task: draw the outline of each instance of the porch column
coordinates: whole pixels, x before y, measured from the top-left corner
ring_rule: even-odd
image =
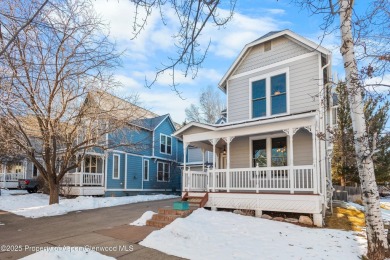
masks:
[[[230,144],[234,137],[226,137],[222,139],[226,142],[227,156],[226,161],[227,159],[226,172],[226,184],[227,192],[230,192],[230,159]]]
[[[24,169],[23,174],[24,174],[23,178],[26,179],[27,164],[27,159],[25,159],[24,162]]]
[[[288,153],[289,171],[290,189],[290,193],[293,194],[294,194],[295,181],[294,170],[294,165],[293,146],[293,137],[295,133],[300,129],[298,128],[288,128],[290,129],[283,130],[288,136],[289,142],[288,149]]]
[[[6,188],[5,171],[6,167],[4,163],[2,165],[2,171],[3,175],[2,173],[3,179],[3,188]]]
[[[82,186],[83,186],[83,176],[85,169],[85,157],[86,159],[85,154],[81,164],[81,172],[79,174],[79,185]]]
[[[212,186],[213,186],[212,189],[213,193],[215,190],[215,185],[216,187],[215,183],[216,179],[215,173],[216,167],[216,145],[219,140],[219,138],[209,139],[210,142],[213,146],[213,162],[212,179],[213,179]]]
[[[187,191],[189,191],[188,179],[188,175],[186,171],[187,154],[187,150],[189,143],[187,142],[183,142],[183,171],[182,186],[183,186],[182,190],[185,191],[187,186]]]
[[[207,151],[203,148],[201,149],[202,153],[202,170],[204,173],[205,169],[205,151]]]

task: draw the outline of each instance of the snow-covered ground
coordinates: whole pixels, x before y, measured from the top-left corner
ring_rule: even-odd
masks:
[[[48,260],[112,260],[116,258],[114,258],[103,255],[95,251],[91,250],[86,250],[83,248],[73,248],[71,249],[50,247],[46,249],[25,257],[20,260],[43,260],[41,259]]]
[[[390,224],[390,198],[388,197],[384,197],[386,198],[381,198],[380,201],[382,207],[381,210],[383,220],[385,224]],[[355,207],[355,208],[364,212],[364,207],[358,204],[350,202],[348,202],[348,205]]]
[[[160,230],[153,232],[144,240],[140,244],[169,254],[191,259],[361,259],[362,255],[366,253],[366,239],[360,236],[355,232],[342,231],[330,229],[308,228],[287,223],[246,216],[225,212],[213,212],[202,209],[198,209],[186,218],[176,220],[171,224]]]
[[[130,225],[139,226],[144,226],[146,225],[146,221],[151,219],[152,218],[154,214],[158,214],[152,211],[146,211],[140,218],[131,223],[130,224]]]
[[[33,194],[29,194],[25,192],[17,195],[12,195],[15,191],[2,190],[2,194],[0,197],[0,209],[11,212],[15,214],[25,216],[25,217],[36,218],[47,216],[52,216],[65,214],[72,211],[77,211],[128,204],[140,202],[168,199],[178,197],[173,195],[143,195],[120,197],[93,197],[81,196],[74,199],[70,199],[60,198],[59,204],[49,205],[49,195],[37,193]]]

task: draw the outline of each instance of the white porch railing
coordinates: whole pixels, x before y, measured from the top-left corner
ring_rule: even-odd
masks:
[[[0,182],[17,182],[19,178],[20,179],[24,179],[25,178],[25,174],[23,173],[0,173]]]
[[[63,185],[76,186],[103,186],[103,173],[83,173],[77,172],[79,173],[67,173],[64,177],[63,181]]]
[[[310,165],[304,166],[294,166],[272,167],[240,168],[228,169],[217,169],[213,170],[209,169],[207,172],[184,171],[183,178],[183,185],[185,190],[190,191],[252,191],[256,192],[265,191],[290,191],[290,193],[302,191],[317,193],[317,188],[316,179],[314,173],[314,167]]]

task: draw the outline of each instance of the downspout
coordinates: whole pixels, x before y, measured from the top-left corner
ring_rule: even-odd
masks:
[[[326,158],[326,163],[324,168],[325,172],[325,181],[322,185],[322,189],[325,197],[325,205],[326,209],[329,209],[326,202],[328,193],[327,186],[328,180],[329,180],[331,184],[331,176],[330,171],[328,167],[329,166],[328,149],[328,143],[325,139],[325,153],[322,157],[322,158]],[[326,127],[328,124],[328,108],[327,106],[328,102],[323,102],[323,110],[324,124],[322,127],[321,131],[326,131]],[[326,69],[330,66],[332,58],[332,54],[328,54],[330,55],[327,55],[328,59],[328,63],[321,67],[321,72],[323,76],[324,74],[324,69]],[[327,82],[324,86],[323,88],[325,93],[325,98],[328,98],[327,86],[332,85],[332,82]],[[330,207],[332,210],[332,195],[330,195]],[[329,72],[327,75],[329,79],[330,75],[331,76]],[[328,135],[326,132],[325,136],[327,137]],[[325,212],[322,213],[325,214]]]

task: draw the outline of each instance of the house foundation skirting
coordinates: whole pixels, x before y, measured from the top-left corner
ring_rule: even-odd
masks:
[[[237,209],[246,209],[258,211],[270,211],[285,212],[298,213],[313,214],[313,218],[316,226],[322,226],[322,206],[324,202],[323,196],[310,194],[311,195],[299,194],[263,194],[249,193],[251,194],[243,193],[226,193],[210,192],[208,195],[208,201],[204,207],[216,208]],[[197,193],[189,192],[189,196],[202,193]]]

